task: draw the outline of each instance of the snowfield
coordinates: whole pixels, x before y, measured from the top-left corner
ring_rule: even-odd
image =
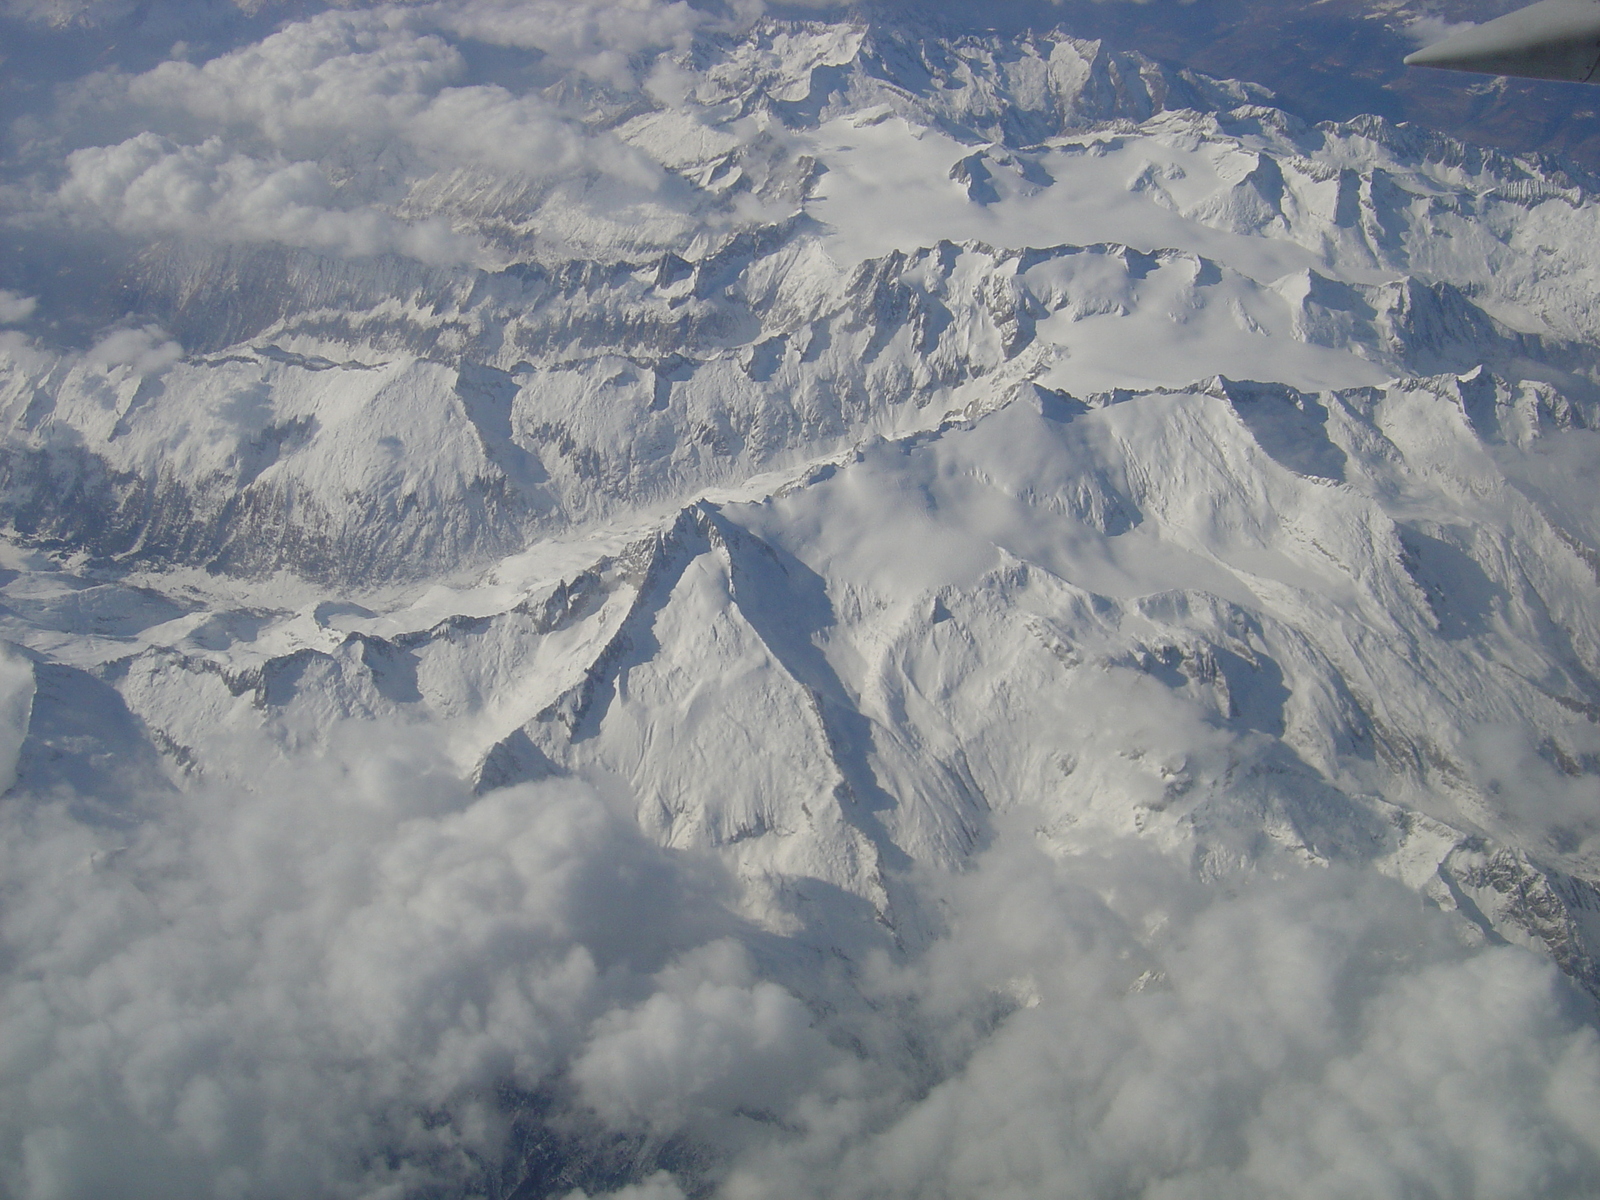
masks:
[[[1584,1196],[1600,1184],[1600,233],[1600,178],[1370,119],[1309,127],[1256,87],[1208,79],[1062,34],[965,39],[854,21],[783,21],[652,2],[520,5],[454,1],[303,15],[209,56],[85,74],[12,130],[0,215],[23,246],[0,280],[0,777],[0,1193],[22,1197],[1099,1197]]]

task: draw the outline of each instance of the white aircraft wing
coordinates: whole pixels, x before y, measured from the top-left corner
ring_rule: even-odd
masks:
[[[1405,64],[1531,78],[1600,83],[1600,0],[1540,0],[1530,6],[1458,32],[1405,58]]]

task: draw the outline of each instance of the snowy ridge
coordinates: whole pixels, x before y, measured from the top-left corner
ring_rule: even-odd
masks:
[[[1532,880],[1563,866],[1579,874],[1538,913],[1498,899],[1490,927],[1541,939],[1593,980],[1583,921],[1587,849],[1555,808],[1500,795],[1506,764],[1478,759],[1476,731],[1510,724],[1538,731],[1536,773],[1582,781],[1595,771],[1589,715],[1600,700],[1600,634],[1592,605],[1594,531],[1557,526],[1523,476],[1540,441],[1577,427],[1572,408],[1541,385],[1512,386],[1483,373],[1321,395],[1218,379],[1205,390],[1116,394],[1092,408],[1035,387],[994,411],[904,439],[875,442],[757,502],[696,503],[661,532],[531,592],[508,609],[404,630],[405,611],[386,617],[325,602],[277,654],[219,635],[227,615],[150,607],[143,630],[124,602],[100,601],[129,624],[121,639],[101,637],[94,657],[157,747],[192,765],[217,721],[309,731],[337,719],[409,716],[454,727],[455,752],[483,788],[598,768],[627,780],[645,827],[667,845],[727,847],[743,874],[815,879],[883,904],[873,837],[918,860],[956,864],[980,842],[989,809],[1055,795],[1063,824],[1134,828],[1191,850],[1204,873],[1227,873],[1264,852],[1256,838],[1317,859],[1380,859],[1414,877],[1413,853],[1430,854],[1454,904],[1472,893],[1448,866],[1488,845],[1542,847],[1521,869]],[[1159,689],[1175,715],[1216,730],[1196,747],[1148,747],[1120,727],[1081,729],[1082,689]],[[848,531],[871,512],[905,521],[923,565],[831,549],[831,524]],[[1391,824],[1397,811],[1432,817],[1420,852]],[[704,763],[757,772],[706,795]]]
[[[497,362],[421,357],[378,343],[375,361],[324,356],[330,343],[301,334],[171,365],[156,382],[130,370],[42,359],[14,364],[4,400],[14,430],[3,477],[19,532],[107,556],[254,574],[281,568],[350,584],[503,554],[539,529],[563,528],[790,464],[800,454],[927,420],[918,413],[1005,366],[1053,382],[1111,383],[1118,366],[1098,361],[1108,320],[1131,345],[1181,339],[1220,367],[1248,369],[1270,336],[1296,382],[1541,359],[1552,367],[1586,364],[1584,351],[1500,326],[1448,283],[1347,284],[1306,269],[1265,286],[1211,259],[1180,251],[1139,252],[1119,244],[1008,251],[948,242],[908,255],[896,251],[841,273],[812,242],[789,240],[759,258],[688,265],[679,259],[596,279],[523,281],[499,306],[527,306],[473,338],[498,342]]]

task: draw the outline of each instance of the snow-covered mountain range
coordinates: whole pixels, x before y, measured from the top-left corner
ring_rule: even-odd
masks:
[[[1539,84],[1517,79],[1461,76],[1403,66],[1407,54],[1467,23],[1487,21],[1523,6],[1514,0],[1322,0],[1309,4],[1285,4],[1267,0],[1207,0],[1206,4],[1155,0],[1145,3],[1103,3],[1098,0],[1008,0],[985,14],[1010,28],[1064,26],[1078,36],[1097,39],[1222,77],[1248,79],[1273,89],[1280,105],[1309,120],[1345,120],[1368,113],[1415,123],[1481,144],[1517,152],[1557,152],[1593,167],[1599,162],[1600,124],[1592,91],[1583,86]],[[960,8],[953,3],[938,6],[953,14]]]
[[[636,5],[441,4],[316,12],[210,58],[86,74],[14,129],[3,203],[17,247],[1,278],[0,489],[7,521],[0,606],[7,1006],[3,1186],[18,1196],[560,1194],[576,1186],[631,1195],[1580,1195],[1600,1177],[1600,1047],[1583,994],[1600,997],[1600,177],[1370,118],[1308,126],[1257,86],[1216,81],[1064,33],[936,38],[910,27]]]

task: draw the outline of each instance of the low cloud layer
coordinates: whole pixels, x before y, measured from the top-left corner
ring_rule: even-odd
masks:
[[[33,313],[38,305],[35,298],[21,295],[12,291],[0,289],[0,325],[15,325],[26,321]]]
[[[151,325],[145,327],[116,329],[107,333],[91,347],[86,356],[89,363],[104,370],[113,370],[122,366],[139,375],[159,372],[182,357],[182,347],[157,326]]]
[[[146,132],[115,146],[77,150],[67,159],[68,177],[58,192],[58,201],[73,215],[104,223],[135,238],[208,235],[223,241],[263,241],[347,255],[403,253],[432,263],[470,259],[474,244],[437,220],[408,224],[369,206],[338,208],[332,187],[321,170],[307,162],[273,164],[230,152],[219,139],[209,139],[197,146],[184,146]]]
[[[604,209],[657,201],[664,175],[660,164],[544,96],[542,89],[566,75],[625,96],[639,91],[654,55],[684,49],[695,32],[739,27],[760,11],[759,4],[697,8],[679,0],[526,4],[473,0],[469,3],[401,5],[329,10],[288,22],[267,36],[190,62],[186,45],[175,46],[171,60],[134,74],[102,69],[61,85],[59,104],[18,124],[14,141],[34,167],[30,185],[10,194],[11,221],[29,227],[60,222],[91,232],[107,227],[134,241],[179,237],[223,243],[268,243],[345,256],[399,254],[437,265],[485,262],[481,237],[446,215],[403,212],[410,189],[431,178],[466,169],[529,187],[603,179]],[[517,54],[501,81],[485,77],[481,51],[486,45]]]
[[[1363,1196],[1579,1195],[1594,1184],[1600,1141],[1591,1119],[1600,1047],[1551,973],[1510,948],[1467,954],[1402,890],[1335,870],[1254,885],[1235,897],[1194,904],[1169,868],[1124,853],[1096,863],[1048,864],[1024,841],[1011,841],[956,889],[958,926],[911,970],[911,990],[924,1011],[973,1011],[976,985],[1010,975],[1020,1007],[974,1038],[971,1057],[879,1133],[807,1160],[783,1149],[789,1183],[816,1195]],[[728,1190],[746,1196],[783,1195],[781,1169],[764,1163]]]
[[[470,0],[464,3],[427,5],[417,10],[452,34],[492,44],[539,51],[556,62],[579,70],[593,78],[626,90],[638,82],[630,60],[643,52],[666,49],[686,49],[694,33],[731,23],[744,24],[762,13],[762,0],[738,0],[715,11],[680,0],[540,0],[512,5],[500,0]]]
[[[64,799],[9,795],[0,809],[0,930],[6,967],[0,979],[0,1182],[18,1200],[199,1195],[250,1197],[509,1193],[667,1198],[704,1192],[728,1197],[1588,1195],[1600,1180],[1600,1042],[1572,991],[1547,963],[1517,948],[1466,949],[1446,919],[1400,886],[1338,870],[1305,870],[1221,896],[1148,851],[1118,844],[1066,861],[1050,857],[1021,813],[969,872],[916,885],[945,930],[920,952],[884,948],[854,965],[746,926],[731,914],[732,884],[703,860],[657,848],[583,783],[554,781],[475,797],[417,730],[356,725],[336,732],[327,751],[275,754],[251,787],[218,783],[124,805],[122,819],[84,824]],[[241,762],[260,763],[263,747],[238,747]]]
[[[454,1184],[473,1178],[505,1132],[504,1090],[533,1090],[560,1076],[598,1017],[651,991],[650,977],[694,932],[692,884],[581,786],[554,784],[474,799],[407,730],[352,731],[335,757],[268,768],[257,789],[208,788],[158,802],[148,819],[121,829],[78,825],[56,804],[18,796],[5,802],[4,992],[4,1190],[19,1197],[203,1195],[284,1196],[403,1194],[430,1181]]]
[[[1419,47],[1441,42],[1452,35],[1472,26],[1473,22],[1453,22],[1440,15],[1432,14],[1426,14],[1415,17],[1404,28],[1404,34]]]

